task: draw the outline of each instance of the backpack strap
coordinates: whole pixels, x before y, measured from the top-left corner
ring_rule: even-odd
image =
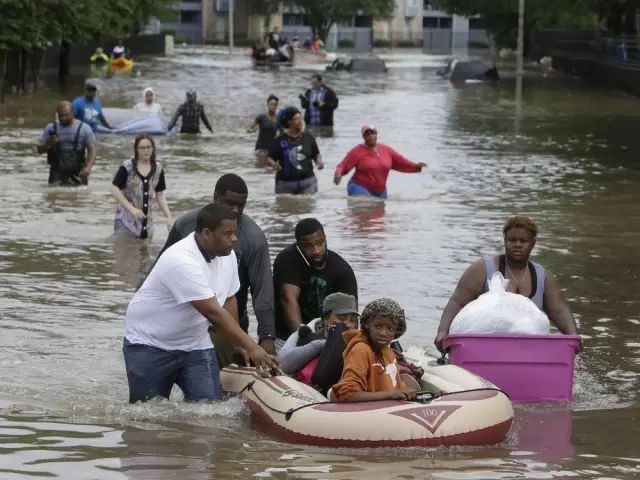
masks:
[[[82,123],[81,121],[76,131],[75,136],[73,142],[73,150],[76,151],[78,150],[78,146],[80,131],[83,125],[83,121]]]

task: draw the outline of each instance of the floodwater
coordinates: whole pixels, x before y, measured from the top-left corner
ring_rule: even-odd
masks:
[[[320,193],[311,198],[274,197],[273,175],[257,167],[252,154],[255,137],[244,132],[271,92],[279,96],[283,105],[295,104],[317,65],[308,62],[292,69],[254,70],[244,55],[230,60],[223,49],[184,47],[173,57],[138,61],[135,75],[100,79],[101,97],[107,106],[128,107],[139,101],[143,87],[152,85],[168,114],[181,102],[186,88],[197,88],[215,129],[195,139],[173,135],[158,139],[158,155],[166,169],[169,203],[174,215],[210,201],[215,180],[224,172],[238,172],[249,184],[250,198],[246,211],[265,229],[273,256],[293,239],[293,226],[302,217],[315,216],[325,224],[330,246],[350,261],[358,278],[362,303],[384,294],[403,304],[410,324],[404,341],[431,349],[440,313],[462,272],[471,261],[501,249],[501,221],[517,212],[535,217],[541,230],[534,257],[556,275],[581,327],[585,349],[577,360],[573,403],[569,405],[517,406],[517,418],[506,442],[497,446],[470,448],[352,450],[308,447],[279,442],[260,429],[239,398],[208,405],[185,405],[179,398],[129,406],[121,351],[123,314],[134,289],[167,237],[161,221],[152,240],[146,243],[112,236],[114,203],[109,184],[120,163],[131,155],[133,138],[103,136],[89,187],[77,190],[47,189],[46,158],[35,154],[33,146],[59,99],[75,97],[82,89],[79,81],[65,92],[43,89],[34,95],[10,96],[0,111],[0,272],[1,335],[0,340],[0,479],[184,480],[249,478],[370,479],[638,478],[640,474],[640,397],[640,303],[637,292],[640,263],[640,166],[637,155],[640,144],[640,100],[575,79],[550,76],[526,78],[521,108],[516,107],[512,80],[496,86],[470,85],[457,89],[433,75],[445,58],[410,53],[389,55],[387,75],[327,74],[326,79],[340,97],[334,136],[317,140],[327,167],[318,173]],[[366,121],[378,125],[380,140],[429,167],[421,174],[391,174],[387,203],[350,202],[343,186],[332,185],[332,171],[348,149],[359,142],[359,126]]]

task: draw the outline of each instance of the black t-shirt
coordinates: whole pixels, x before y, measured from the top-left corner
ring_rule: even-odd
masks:
[[[281,168],[276,175],[276,180],[295,181],[303,180],[314,176],[313,169],[313,160],[320,153],[314,136],[310,133],[305,131],[300,136],[295,139],[291,139],[288,135],[284,134],[277,137],[269,150],[269,156],[279,164]]]
[[[294,243],[279,253],[275,260],[273,269],[276,316],[276,334],[279,338],[286,339],[292,332],[287,326],[280,300],[280,291],[282,284],[291,284],[300,287],[299,303],[302,319],[302,323],[306,324],[312,320],[321,316],[322,310],[322,304],[326,296],[332,293],[340,292],[357,296],[357,283],[354,272],[348,263],[338,254],[329,249],[326,265],[321,271],[307,265]]]
[[[269,151],[278,132],[278,127],[277,120],[273,121],[267,114],[261,114],[256,117],[255,121],[259,128],[258,136],[255,147],[256,150],[265,150]]]
[[[128,176],[128,172],[124,166],[120,166],[112,182],[112,184],[121,190],[125,190]],[[166,190],[166,186],[164,174],[164,170],[161,170],[158,183],[155,188],[155,192],[160,192]],[[136,171],[136,172],[140,178],[150,180],[152,175],[152,171],[145,178]]]

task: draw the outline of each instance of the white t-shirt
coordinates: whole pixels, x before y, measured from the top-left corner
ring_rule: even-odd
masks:
[[[154,346],[166,350],[175,350],[188,351],[213,348],[208,331],[209,322],[189,302],[214,297],[221,306],[238,291],[240,286],[237,261],[234,251],[226,257],[216,257],[208,263],[199,248],[192,233],[187,237],[173,245],[163,253],[141,287],[135,294],[128,307],[125,317],[125,337],[130,343]]]

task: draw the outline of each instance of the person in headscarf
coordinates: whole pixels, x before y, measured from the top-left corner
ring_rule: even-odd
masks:
[[[400,371],[395,355],[390,347],[390,343],[406,332],[406,322],[403,309],[396,301],[388,298],[380,298],[369,303],[364,309],[361,316],[361,329],[356,331],[347,331],[342,334],[348,345],[343,353],[344,363],[342,376],[339,382],[333,386],[331,400],[341,402],[353,402],[387,400],[410,400],[414,398],[416,391],[407,387],[400,377]]]
[[[182,124],[180,129],[180,133],[200,133],[200,119],[204,123],[207,129],[211,132],[213,131],[205,112],[204,107],[201,103],[197,101],[197,94],[195,90],[188,90],[186,93],[186,102],[180,105],[176,111],[168,126],[168,130],[171,130],[175,125],[179,117],[182,117]]]
[[[136,104],[133,108],[133,110],[152,114],[161,115],[162,111],[161,105],[157,102],[155,100],[156,97],[153,88],[148,87],[143,90],[143,101]]]

